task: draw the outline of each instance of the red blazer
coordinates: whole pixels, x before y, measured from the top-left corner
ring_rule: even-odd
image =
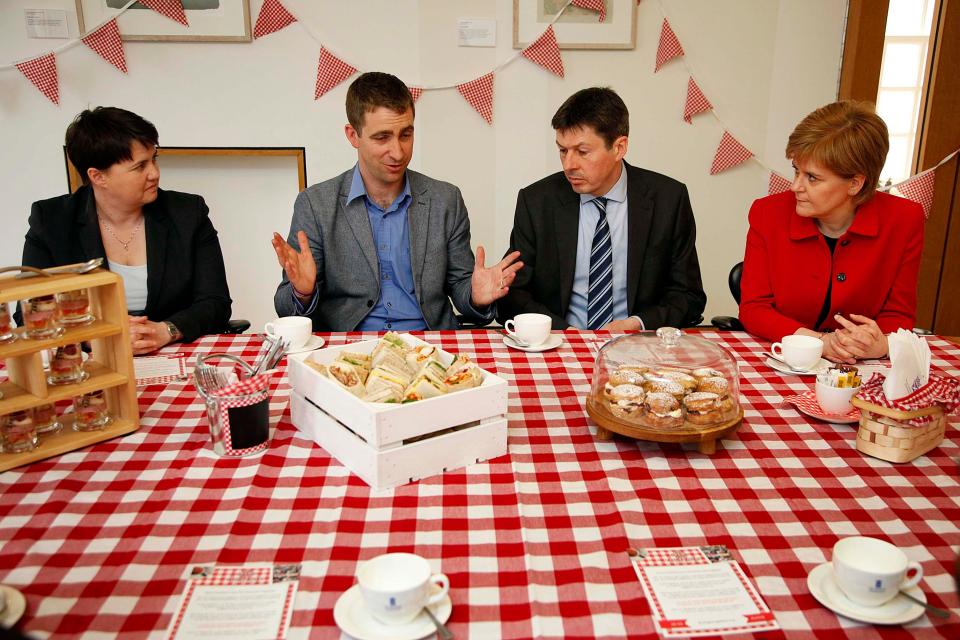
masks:
[[[803,327],[818,330],[839,328],[833,317],[837,312],[846,317],[854,313],[874,319],[882,330],[888,333],[899,328],[913,328],[915,319],[917,279],[923,242],[924,218],[921,205],[911,201],[880,192],[858,208],[853,224],[838,241],[833,257],[814,220],[796,215],[794,194],[790,191],[756,200],[751,207],[741,286],[740,320],[749,333],[774,341]],[[814,327],[831,280],[833,285],[829,313],[822,327]]]

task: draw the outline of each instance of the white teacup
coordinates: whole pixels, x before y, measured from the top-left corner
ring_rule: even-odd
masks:
[[[810,370],[820,361],[824,344],[821,339],[815,337],[803,335],[789,335],[783,337],[780,342],[773,343],[770,350],[773,354],[795,369]]]
[[[312,321],[309,317],[299,316],[286,316],[265,324],[264,332],[271,337],[279,337],[285,339],[288,343],[288,350],[298,349],[304,346],[310,338],[312,334]]]
[[[834,545],[832,563],[834,577],[839,587],[850,600],[863,606],[880,606],[891,600],[902,590],[906,590],[918,584],[924,574],[920,563],[912,561],[897,547],[885,541],[867,537],[849,537],[839,541]],[[911,571],[915,573],[907,580],[907,574]]]
[[[828,384],[824,384],[818,380],[815,386],[815,390],[817,402],[826,414],[845,414],[850,412],[853,408],[851,400],[859,391],[859,387],[847,388],[834,387]]]
[[[552,324],[551,316],[535,313],[523,313],[516,316],[512,319],[506,321],[504,328],[509,335],[517,338],[521,341],[532,346],[540,345],[549,338]]]
[[[369,560],[361,565],[357,573],[358,580],[366,608],[374,618],[385,624],[398,625],[405,624],[416,618],[424,607],[441,602],[449,592],[449,580],[443,573],[433,574],[429,562],[418,555],[407,553],[388,553]],[[438,593],[434,588],[434,583],[441,587]]]

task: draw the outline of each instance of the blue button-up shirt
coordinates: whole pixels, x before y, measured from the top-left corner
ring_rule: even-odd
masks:
[[[380,299],[356,329],[360,331],[402,331],[423,330],[428,328],[416,298],[411,261],[408,216],[408,210],[412,200],[408,177],[401,193],[387,209],[383,209],[368,197],[358,165],[354,169],[350,191],[347,200],[348,205],[356,199],[362,197],[368,214],[378,259],[380,286]],[[315,288],[312,299],[305,305],[292,293],[298,315],[309,315],[317,306],[320,292]]]
[[[611,237],[613,268],[612,272],[613,284],[613,319],[624,319],[628,317],[627,282],[628,225],[627,176],[626,167],[621,166],[621,175],[615,184],[603,197],[607,198],[606,215]],[[593,200],[598,196],[590,194],[580,194],[578,238],[574,278],[570,303],[565,319],[570,325],[584,329],[588,327],[587,298],[589,286],[590,257],[592,250],[593,239],[599,219],[599,212]]]
[[[354,171],[351,187],[347,200],[348,205],[356,199],[363,198],[367,210],[379,263],[380,298],[358,327],[359,331],[400,331],[423,330],[427,327],[417,300],[411,262],[408,210],[412,200],[409,183],[409,179],[405,179],[403,192],[384,210],[368,196],[358,166]]]

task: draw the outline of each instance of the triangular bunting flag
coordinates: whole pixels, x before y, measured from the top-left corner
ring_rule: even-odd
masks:
[[[768,195],[772,195],[784,192],[789,191],[792,185],[791,181],[774,172],[771,172],[769,178],[768,191]]]
[[[712,105],[702,92],[697,84],[691,76],[688,81],[688,89],[683,118],[688,124],[692,124],[692,116],[709,111],[713,108]]]
[[[164,16],[185,26],[189,26],[182,4],[181,0],[139,0],[141,4]]]
[[[92,50],[125,74],[128,71],[125,61],[125,55],[116,19],[112,19],[95,31],[82,38],[82,42]]]
[[[605,4],[604,0],[572,0],[573,5],[586,9],[595,11],[599,13],[599,22],[603,22],[605,19]]]
[[[552,72],[560,77],[564,77],[564,68],[560,50],[556,38],[554,30],[550,24],[539,38],[522,51],[522,55],[530,60]]]
[[[253,36],[257,39],[278,31],[295,22],[296,18],[277,0],[265,0],[260,10],[256,23]]]
[[[418,100],[424,90],[420,87],[408,87],[415,104]]]
[[[47,97],[55,104],[59,105],[59,98],[58,75],[54,53],[49,53],[14,66]]]
[[[677,57],[684,55],[684,50],[665,17],[663,22],[656,56],[655,73],[667,62]]]
[[[315,100],[317,99],[358,71],[357,69],[341,60],[322,47],[319,58],[317,78],[315,88]]]
[[[493,81],[494,75],[491,71],[490,73],[469,82],[457,85],[457,89],[460,93],[475,110],[490,124],[492,124],[493,114]]]
[[[714,175],[744,162],[755,155],[747,149],[727,132],[725,130],[716,152],[711,169],[710,174]]]
[[[904,197],[922,205],[925,217],[929,218],[932,207],[933,201],[935,182],[935,170],[930,170],[910,178],[903,182],[892,187],[891,191],[896,191]]]

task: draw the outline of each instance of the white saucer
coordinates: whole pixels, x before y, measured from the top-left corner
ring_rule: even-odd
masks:
[[[834,578],[831,563],[824,563],[812,570],[808,577],[807,584],[812,595],[822,604],[836,613],[853,620],[874,624],[893,625],[907,624],[924,614],[925,608],[899,595],[883,605],[876,607],[870,607],[854,603],[841,591]],[[915,586],[906,590],[910,595],[926,603],[926,598],[922,590]]]
[[[0,626],[7,628],[12,627],[21,617],[26,609],[26,600],[22,593],[13,587],[6,585],[0,585],[0,590],[4,594],[6,602],[6,608],[0,614]]]
[[[312,335],[305,344],[295,349],[288,349],[286,352],[287,355],[307,352],[316,350],[320,348],[325,344],[325,340],[321,336]]]
[[[563,337],[558,333],[551,333],[549,337],[541,344],[530,346],[521,346],[513,340],[510,336],[504,335],[503,340],[504,344],[508,347],[526,352],[532,352],[537,353],[551,350],[556,348],[563,344]]]
[[[790,375],[807,376],[812,376],[826,371],[830,368],[831,364],[828,360],[821,358],[819,362],[812,368],[804,370],[794,370],[784,363],[767,356],[765,360],[765,364],[781,373]]]
[[[436,627],[423,611],[412,622],[402,625],[386,625],[373,618],[365,607],[359,585],[354,585],[339,598],[334,607],[334,616],[336,623],[341,630],[357,640],[417,640],[436,633]],[[431,606],[431,610],[440,622],[444,623],[449,619],[452,609],[452,603],[448,595],[439,603]]]

